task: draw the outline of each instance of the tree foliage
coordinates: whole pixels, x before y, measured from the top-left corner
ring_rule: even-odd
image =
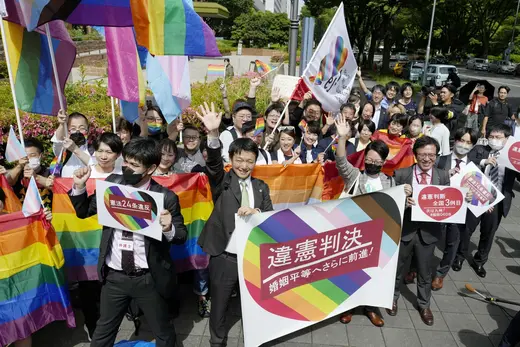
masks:
[[[208,24],[210,25],[212,29],[216,31],[217,36],[221,36],[225,38],[231,38],[232,33],[232,29],[235,19],[241,15],[248,12],[253,9],[254,0],[212,0],[215,2],[227,8],[230,14],[228,18],[224,20],[211,18],[207,19]]]
[[[251,11],[242,14],[236,19],[232,29],[232,39],[237,40],[243,40],[243,43],[248,46],[259,47],[264,47],[270,44],[277,44],[286,45],[288,42],[290,21],[285,13],[273,13],[268,11],[264,12],[251,10]]]

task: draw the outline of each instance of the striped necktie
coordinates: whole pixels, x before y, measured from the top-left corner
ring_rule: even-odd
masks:
[[[492,164],[489,173],[489,175],[490,179],[495,186],[498,186],[499,180],[499,169],[498,165],[494,166]],[[500,152],[497,152],[493,154],[494,157],[498,157],[500,154]]]

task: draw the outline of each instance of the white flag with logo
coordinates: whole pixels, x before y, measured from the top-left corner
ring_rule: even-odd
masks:
[[[341,3],[335,15],[302,76],[310,89],[314,95],[322,104],[323,109],[328,112],[338,112],[341,105],[347,102],[356,75],[357,65],[349,38],[345,20],[343,3]]]

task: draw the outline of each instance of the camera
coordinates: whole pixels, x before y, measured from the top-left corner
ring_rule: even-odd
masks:
[[[422,85],[421,92],[424,96],[428,96],[430,94],[435,92],[435,88],[431,86],[423,86]]]

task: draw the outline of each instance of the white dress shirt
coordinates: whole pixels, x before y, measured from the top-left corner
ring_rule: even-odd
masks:
[[[381,108],[382,108],[381,104],[377,106],[376,107],[374,114],[372,118],[372,120],[374,123],[376,127],[376,131],[377,130],[379,129],[378,124],[379,126],[379,121],[381,112]]]
[[[122,237],[122,229],[115,229],[113,235],[110,247],[107,254],[106,261],[106,265],[113,269],[113,270],[122,271],[121,260],[122,262],[122,251],[118,249],[118,244]],[[134,232],[132,240],[133,242],[134,264],[136,269],[147,269],[149,268],[146,257],[145,240],[145,236]],[[172,240],[175,234],[175,227],[172,223],[172,229],[168,232],[162,232],[168,241]],[[86,188],[78,190],[74,186],[70,195],[75,196],[85,193]],[[136,189],[148,189],[150,185],[150,180]]]
[[[455,169],[457,163],[456,161],[457,159],[461,160],[460,164],[459,165],[460,171],[461,171],[465,168],[468,163],[468,157],[466,156],[460,159],[453,153],[452,152],[451,161],[451,169]]]
[[[432,126],[431,131],[429,136],[435,139],[436,139],[440,146],[440,150],[439,153],[441,156],[448,155],[451,153],[450,148],[450,144],[449,140],[450,134],[449,130],[444,124],[440,123],[441,124],[436,124]]]
[[[255,204],[253,188],[252,187],[251,177],[246,178],[248,179],[239,179],[239,184],[242,192],[243,190],[242,185],[244,181],[246,184],[245,190],[246,189],[248,193],[249,203],[249,207],[254,209]],[[235,240],[233,236],[234,232],[233,233],[228,242],[228,244],[225,250],[226,252],[236,254],[237,252],[236,247]]]
[[[272,159],[270,153],[267,151],[259,151],[259,153],[256,161],[256,165],[271,165],[272,163]],[[265,159],[264,154],[265,154],[267,158],[267,162],[266,159],[266,157]]]
[[[74,154],[72,154],[68,161],[62,168],[61,177],[66,178],[72,178],[75,170],[82,168],[87,166]],[[56,139],[56,134],[54,134],[50,141],[53,143],[53,151],[55,156],[58,158],[63,149],[63,142]],[[88,150],[88,145],[86,144],[82,146],[81,145],[80,150],[86,153],[90,158],[91,156]]]
[[[497,189],[502,192],[502,186],[505,173],[505,166],[501,165],[499,165],[498,176],[498,180]],[[484,169],[484,174],[489,178],[490,178],[490,174],[491,166],[493,165],[485,165],[485,159],[483,159],[480,164]],[[491,151],[488,158],[491,158],[495,156],[498,158],[498,157],[495,153],[497,152],[495,151]]]
[[[229,155],[229,148],[232,142],[234,141],[233,136],[230,131],[232,130],[234,126],[231,126],[226,129],[228,131],[223,131],[220,135],[220,140],[222,143],[222,155],[224,162],[228,163],[230,162]],[[235,126],[235,130],[237,134],[237,138],[242,138],[240,129],[239,131]]]
[[[520,125],[516,122],[515,122],[514,137],[515,139],[520,140]]]
[[[419,189],[419,185],[421,181],[422,177],[421,173],[424,172],[418,167],[420,166],[416,165],[413,173],[412,186],[413,189]],[[427,172],[426,181],[428,185],[432,184],[432,177],[433,169],[431,169]]]

